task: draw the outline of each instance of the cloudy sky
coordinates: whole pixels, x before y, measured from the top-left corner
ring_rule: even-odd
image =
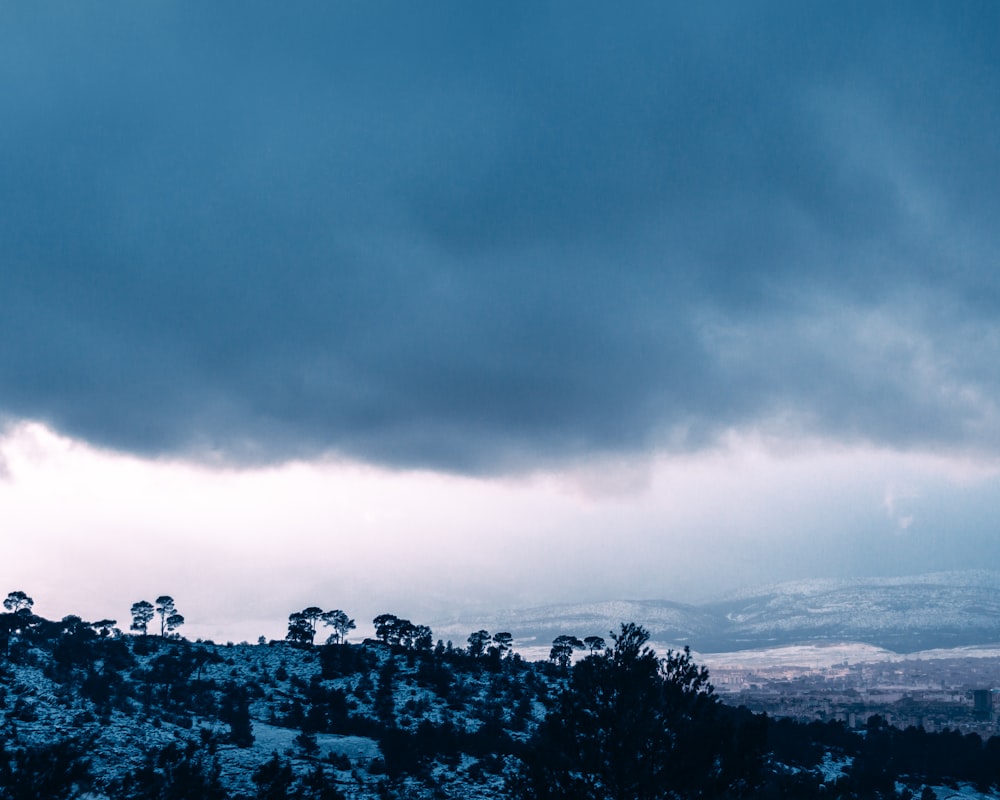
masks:
[[[126,617],[132,601],[172,593],[194,636],[282,635],[287,614],[306,605],[344,608],[361,621],[386,610],[427,621],[458,610],[620,597],[698,600],[748,584],[808,577],[906,574],[941,569],[1000,568],[1000,50],[1000,5],[986,0],[960,3],[552,3],[200,3],[4,4],[0,19],[0,584],[31,593],[41,614]]]

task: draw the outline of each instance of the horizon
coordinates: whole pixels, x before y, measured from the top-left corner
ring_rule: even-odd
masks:
[[[856,586],[866,588],[931,585],[961,588],[990,584],[1000,590],[1000,571],[979,569],[931,572],[909,575],[801,579],[744,586],[695,601],[682,601],[666,596],[645,598],[611,597],[583,602],[565,600],[541,605],[496,607],[466,606],[449,614],[413,619],[413,623],[429,625],[436,639],[462,648],[465,635],[485,625],[492,631],[513,630],[518,652],[540,653],[550,645],[536,642],[538,621],[532,621],[531,613],[546,612],[547,617],[562,610],[573,611],[575,617],[586,611],[599,615],[609,606],[660,606],[696,610],[740,600],[792,593],[793,595]],[[680,639],[655,638],[650,641],[658,651],[690,645],[695,653],[713,658],[755,653],[763,655],[787,650],[840,647],[878,650],[902,658],[912,658],[922,654],[949,653],[1000,648],[1000,638],[948,646],[930,646],[919,650],[897,649],[872,642],[869,638],[845,636],[832,639],[813,639],[808,636],[786,642],[723,648],[705,646],[706,642],[684,637]],[[223,628],[216,621],[186,618],[174,635],[191,641],[204,641],[217,644],[255,644],[262,638],[270,642],[287,640],[288,620],[294,610],[281,619],[240,620],[235,629]],[[144,635],[129,629],[130,615],[88,614],[71,602],[54,613],[46,602],[38,603],[30,592],[25,592],[33,602],[33,611],[41,617],[56,620],[71,614],[90,621],[111,617],[124,635]],[[390,613],[405,617],[398,609],[386,609],[357,617],[349,609],[343,609],[356,625],[346,638],[356,644],[376,636],[372,620],[379,613]],[[613,615],[617,623],[608,622],[613,633],[616,624],[633,622],[646,628],[656,637],[656,622],[640,612]],[[595,633],[606,635],[610,631],[576,630],[567,622],[559,632],[582,635]],[[144,600],[151,602],[155,595],[149,594],[128,603]]]
[[[384,611],[428,623],[454,608],[474,611],[629,598],[695,602],[757,584],[1000,568],[1000,232],[999,5],[871,4],[860,10],[775,2],[698,8],[563,6],[386,8],[309,2],[293,17],[266,6],[107,6],[82,13],[65,2],[0,9],[0,114],[0,341],[0,591],[26,590],[41,608],[123,619],[132,602],[167,592],[207,639],[281,638],[288,614],[309,605],[343,609],[360,622]]]

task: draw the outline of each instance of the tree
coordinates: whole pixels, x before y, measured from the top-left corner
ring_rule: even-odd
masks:
[[[426,651],[430,650],[433,645],[433,634],[431,628],[426,625],[416,625],[413,629],[411,640],[412,640],[412,647],[417,650]]]
[[[254,739],[247,689],[234,683],[227,683],[220,707],[219,718],[230,725],[229,741],[238,747],[245,748],[252,746]]]
[[[30,614],[30,611],[35,601],[23,591],[14,591],[9,593],[3,603],[4,607],[11,613],[17,614],[26,612]]]
[[[143,635],[147,635],[148,623],[153,619],[155,614],[153,605],[147,601],[138,601],[131,606],[131,610],[132,622],[130,626],[130,630],[139,632]]]
[[[0,738],[0,797],[4,800],[18,800],[30,798],[60,798],[81,797],[80,788],[90,785],[93,777],[86,748],[81,741],[74,739],[62,739],[53,743],[40,743],[7,749],[5,736]]]
[[[605,646],[605,640],[599,636],[589,636],[584,639],[584,644],[590,650],[590,655],[594,655],[595,651],[604,650]]]
[[[572,661],[573,651],[577,649],[583,649],[584,643],[576,637],[571,635],[560,635],[554,640],[549,655],[549,659],[564,669],[567,669]]]
[[[646,644],[650,635],[641,627],[630,623],[611,636],[615,647],[574,664],[568,687],[539,728],[528,755],[520,794],[525,798],[567,799],[650,800],[668,797],[722,797],[739,780],[752,775],[760,757],[746,745],[733,745],[750,738],[734,735],[729,719],[720,711],[705,669],[694,664],[687,649],[678,653],[672,651],[661,661]]]
[[[399,628],[400,620],[397,616],[387,613],[376,616],[373,620],[373,625],[375,629],[375,636],[385,644],[399,644]]]
[[[406,619],[399,619],[396,625],[396,629],[393,635],[399,645],[406,649],[412,649],[414,638],[416,634],[416,628],[410,620]]]
[[[172,800],[182,798],[197,798],[201,800],[225,800],[230,796],[221,782],[221,771],[216,757],[206,752],[193,742],[189,742],[182,746],[177,742],[171,742],[164,747],[148,749],[145,762],[129,772],[119,780],[112,781],[109,794],[118,800],[146,800],[153,797],[159,800]],[[61,793],[38,793],[36,797],[63,797],[68,795]]]
[[[286,640],[291,643],[306,646],[313,644],[314,634],[314,630],[309,621],[302,612],[294,612],[289,615],[288,630],[286,636]]]
[[[301,613],[303,617],[309,625],[313,636],[310,639],[310,644],[314,640],[316,631],[316,626],[323,614],[323,612],[321,608],[314,606],[304,608]]]
[[[161,629],[160,633],[161,637],[173,632],[177,628],[185,622],[184,617],[178,613],[175,607],[175,602],[172,597],[163,595],[157,598],[155,611],[161,616]]]
[[[468,644],[468,654],[474,658],[479,658],[483,656],[487,646],[491,640],[489,632],[485,630],[479,630],[469,635],[467,640]]]
[[[17,619],[14,614],[10,613],[0,614],[0,646],[2,646],[2,655],[5,657],[9,655],[9,647],[11,634],[15,633],[17,629]]]
[[[289,615],[288,631],[286,635],[286,640],[292,643],[310,647],[314,643],[317,621],[324,616],[324,612],[318,607],[313,606]]]
[[[336,786],[333,776],[328,776],[322,763],[314,763],[309,772],[299,778],[299,796],[304,800],[345,800],[345,796]]]
[[[112,636],[120,637],[121,633],[116,627],[117,621],[112,619],[103,619],[89,624],[90,626],[101,639],[106,639]]]
[[[173,633],[179,627],[184,624],[185,620],[184,616],[176,612],[167,617],[166,622],[166,626],[168,633]],[[180,633],[175,635],[179,637]]]
[[[377,638],[388,645],[400,646],[407,649],[430,650],[433,644],[432,632],[430,628],[424,625],[415,625],[409,620],[387,613],[378,615],[373,621]]]
[[[331,643],[342,643],[346,642],[346,636],[349,631],[356,628],[355,621],[349,618],[344,611],[338,609],[325,612],[321,615],[322,622],[327,626],[333,628],[334,632],[330,637]]]
[[[271,759],[255,769],[253,773],[252,779],[257,788],[257,797],[261,800],[284,800],[291,796],[291,792],[294,781],[294,774],[290,762],[281,758],[275,751]]]
[[[513,638],[511,633],[507,632],[499,632],[494,635],[492,639],[494,646],[492,649],[496,651],[498,658],[502,659],[512,651],[513,647]]]
[[[2,603],[9,613],[0,614],[0,642],[4,656],[9,655],[9,647],[12,634],[19,634],[27,627],[33,624],[36,620],[31,611],[34,601],[24,591],[12,591]]]

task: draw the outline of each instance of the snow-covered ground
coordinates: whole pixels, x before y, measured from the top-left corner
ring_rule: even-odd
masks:
[[[928,650],[911,653],[899,653],[865,644],[845,642],[841,643],[797,645],[723,653],[694,653],[696,662],[706,665],[711,671],[713,666],[732,668],[800,667],[818,669],[845,664],[853,665],[870,663],[952,659],[959,658],[1000,658],[1000,645],[988,646],[975,646]],[[660,644],[658,648],[667,646]]]
[[[49,651],[37,650],[16,662],[1,665],[0,730],[23,746],[37,746],[76,736],[88,741],[92,771],[102,785],[146,764],[148,755],[173,743],[204,749],[209,741],[226,787],[234,796],[256,796],[253,773],[276,754],[301,775],[320,764],[328,777],[352,800],[376,797],[387,777],[379,741],[366,735],[319,733],[303,738],[302,725],[290,722],[293,705],[308,707],[310,692],[326,692],[327,701],[337,692],[355,720],[377,720],[378,689],[388,668],[392,673],[391,715],[400,729],[415,733],[422,721],[470,734],[482,729],[491,714],[504,725],[514,721],[513,708],[520,703],[519,726],[508,731],[514,741],[527,741],[546,712],[545,701],[566,684],[563,674],[537,667],[521,667],[519,671],[485,669],[464,656],[437,686],[429,656],[418,658],[377,646],[352,649],[367,666],[323,676],[319,651],[275,643],[269,645],[151,642],[148,653],[130,638],[129,650],[139,650],[135,663],[121,669],[124,680],[133,684],[129,694],[110,710],[100,711],[91,701],[55,678],[56,666]],[[952,650],[902,656],[866,645],[830,644],[713,654],[694,654],[697,663],[713,667],[788,665],[811,667],[889,659],[955,657]],[[413,798],[496,798],[503,790],[501,770],[485,771],[475,757],[460,752],[451,760],[430,763],[423,779],[405,778],[399,791]],[[153,679],[159,657],[197,656],[197,682],[209,687],[214,697],[202,711],[196,704],[140,700],[142,690],[166,699],[169,685]],[[247,689],[254,742],[243,748],[229,742],[230,727],[219,718],[219,704],[227,685]],[[842,777],[851,764],[848,758],[828,754],[820,770],[827,782]],[[523,658],[546,660],[551,644],[531,643],[518,648]],[[948,790],[937,788],[937,797],[986,798],[971,787]],[[1000,648],[962,648],[963,656],[1000,654]],[[653,642],[652,646],[662,657],[672,645]],[[191,685],[195,672],[178,680],[180,685]]]

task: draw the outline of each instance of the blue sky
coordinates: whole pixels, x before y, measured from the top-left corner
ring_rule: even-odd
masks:
[[[302,3],[294,11],[263,3],[37,4],[0,8],[0,417],[4,428],[0,531],[21,556],[0,566],[0,578],[69,614],[82,593],[106,614],[145,593],[192,597],[187,616],[234,625],[247,618],[239,601],[268,573],[275,586],[258,618],[281,620],[303,603],[430,615],[455,607],[633,595],[675,597],[788,578],[999,566],[995,532],[998,462],[1000,127],[999,11],[993,2],[892,4],[722,3],[695,9],[677,4],[455,4]],[[72,577],[86,567],[100,591]],[[184,548],[205,546],[200,566]],[[280,545],[303,556],[278,559]]]

